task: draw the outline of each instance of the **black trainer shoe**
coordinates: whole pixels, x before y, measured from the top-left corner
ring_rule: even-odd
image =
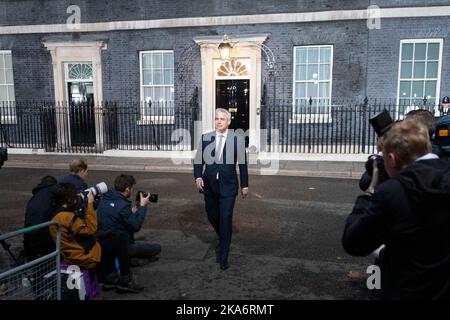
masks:
[[[131,258],[130,259],[130,267],[139,267],[139,258],[135,257]]]
[[[130,261],[130,267],[134,268],[138,267],[142,267],[147,265],[152,262],[158,261],[160,259],[157,257],[153,256],[149,258],[131,258]]]
[[[134,279],[131,275],[125,275],[127,276],[122,276],[117,284],[116,288],[118,293],[139,293],[143,291],[144,287],[141,286],[136,283]]]
[[[113,272],[115,273],[111,273],[105,276],[104,277],[102,286],[103,290],[108,291],[116,288],[118,282],[118,278],[117,273]]]

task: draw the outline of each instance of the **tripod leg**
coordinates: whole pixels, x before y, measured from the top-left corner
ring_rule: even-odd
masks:
[[[14,255],[10,249],[11,245],[4,240],[0,240],[0,242],[4,250],[7,251],[11,258],[13,259],[17,266],[19,266],[20,265],[17,259]]]

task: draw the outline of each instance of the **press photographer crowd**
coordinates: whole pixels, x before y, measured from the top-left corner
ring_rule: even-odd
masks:
[[[446,158],[450,155],[449,116],[442,116],[437,120],[431,112],[421,109],[411,111],[400,121],[394,121],[386,110],[369,120],[378,137],[377,146],[379,153],[369,156],[359,183],[362,194],[358,196],[352,211],[346,220],[342,238],[342,245],[346,252],[355,256],[373,256],[375,265],[381,270],[381,287],[373,290],[368,290],[370,299],[450,299],[450,161]],[[89,273],[90,277],[98,279],[104,290],[114,289],[122,293],[140,293],[143,289],[132,275],[131,268],[155,261],[162,247],[158,244],[135,240],[134,235],[140,230],[147,215],[149,203],[158,201],[158,195],[143,191],[133,192],[136,181],[133,176],[122,174],[116,177],[112,189],[103,182],[89,188],[85,181],[88,174],[88,166],[85,160],[77,159],[70,163],[70,174],[60,178],[45,176],[33,190],[25,211],[25,228],[51,220],[61,224],[61,240],[60,245],[62,261],[68,265],[76,265]],[[231,238],[231,217],[238,186],[235,165],[233,170],[223,161],[225,152],[232,152],[223,147],[222,142],[234,138],[226,136],[230,118],[226,111],[219,109],[216,113],[216,125],[219,138],[217,144],[212,140],[218,151],[214,156],[218,161],[206,166],[205,172],[201,161],[194,166],[195,185],[204,196],[209,219],[220,239],[216,247],[218,263],[223,271],[229,268],[228,254]],[[55,250],[56,226],[52,225],[50,230],[43,229],[24,234],[24,254],[26,261],[32,261]],[[248,193],[247,164],[245,159],[240,166],[242,195],[244,199]],[[233,181],[229,190],[222,188],[221,181],[223,177]],[[226,206],[229,218],[223,218],[225,199],[232,199]],[[1,149],[1,163],[7,160],[6,150]],[[204,141],[200,153],[207,147]]]
[[[381,271],[381,285],[379,289],[368,290],[372,299],[450,299],[450,163],[447,158],[446,146],[450,144],[448,140],[448,120],[444,117],[440,118],[441,127],[436,132],[436,123],[433,114],[426,110],[412,110],[402,121],[394,122],[386,111],[369,120],[378,136],[378,149],[380,154],[370,156],[366,164],[366,171],[358,184],[364,193],[358,197],[351,213],[347,219],[342,240],[343,247],[350,255],[365,256],[372,254],[375,258],[375,263]],[[446,135],[447,139],[435,139]]]
[[[105,291],[115,289],[120,293],[139,293],[144,289],[131,274],[130,268],[140,266],[158,260],[157,256],[161,250],[161,245],[142,241],[135,241],[134,234],[140,230],[146,216],[149,203],[158,201],[158,195],[147,193],[141,191],[137,192],[136,203],[129,201],[136,181],[133,176],[122,174],[116,177],[112,190],[103,182],[97,184],[93,187],[88,187],[85,180],[88,175],[88,165],[84,159],[75,159],[70,164],[70,174],[62,177],[58,180],[51,176],[44,176],[41,181],[32,191],[33,195],[27,204],[25,212],[25,228],[52,220],[58,222],[61,226],[61,238],[60,247],[62,262],[67,265],[75,265],[87,272],[91,282],[98,282]],[[25,261],[32,261],[55,251],[56,225],[51,225],[50,230],[45,228],[24,234],[24,249],[23,253]]]

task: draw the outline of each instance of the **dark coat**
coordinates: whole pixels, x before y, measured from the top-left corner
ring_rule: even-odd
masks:
[[[59,179],[59,183],[70,183],[74,185],[77,189],[77,190],[82,191],[86,190],[88,187],[88,186],[84,180],[77,175],[73,174],[69,174],[69,175],[64,176]]]
[[[201,144],[198,149],[194,164],[194,175],[195,179],[202,177],[204,184],[204,195],[214,195],[219,194],[223,197],[237,196],[239,185],[237,175],[236,164],[239,163],[240,181],[241,188],[248,187],[248,169],[245,151],[245,145],[238,138],[232,131],[229,131],[223,150],[222,157],[223,163],[214,163],[215,153],[215,147],[216,131],[202,135]],[[216,177],[218,172],[220,176],[219,183],[220,192],[216,187]],[[203,171],[203,166],[206,169]]]
[[[147,207],[140,207],[136,213],[132,213],[132,202],[115,190],[110,190],[103,195],[99,202],[97,209],[97,215],[101,230],[107,231],[111,231],[115,233],[119,233],[124,235],[130,243],[134,243],[134,234],[140,230],[144,222],[147,211]]]
[[[31,198],[28,202],[26,207],[24,227],[29,227],[38,224],[50,221],[53,217],[53,210],[51,206],[51,189],[56,183],[39,183],[32,191],[33,196]],[[44,228],[24,234],[24,252],[29,261],[39,256],[45,255],[55,250],[55,245],[53,240],[50,236],[48,228]]]
[[[347,220],[342,240],[345,250],[352,255],[363,256],[368,255],[382,244],[386,245],[383,255],[381,270],[381,283],[387,299],[450,299],[450,162],[440,159],[417,161],[400,172],[399,176],[386,181],[377,188],[373,196],[363,195],[358,197],[353,210]]]

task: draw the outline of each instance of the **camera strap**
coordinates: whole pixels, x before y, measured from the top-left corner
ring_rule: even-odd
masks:
[[[94,235],[79,235],[78,232],[76,233],[72,230],[73,225],[78,218],[83,219],[76,213],[74,213],[74,215],[69,223],[68,228],[68,233],[73,237],[74,241],[80,245],[83,249],[85,254],[89,253],[90,251],[95,245],[97,241]]]
[[[73,225],[78,217],[76,213],[75,212],[72,218],[69,223],[68,227],[68,231],[70,235],[74,236],[76,235],[73,231],[72,229]]]

